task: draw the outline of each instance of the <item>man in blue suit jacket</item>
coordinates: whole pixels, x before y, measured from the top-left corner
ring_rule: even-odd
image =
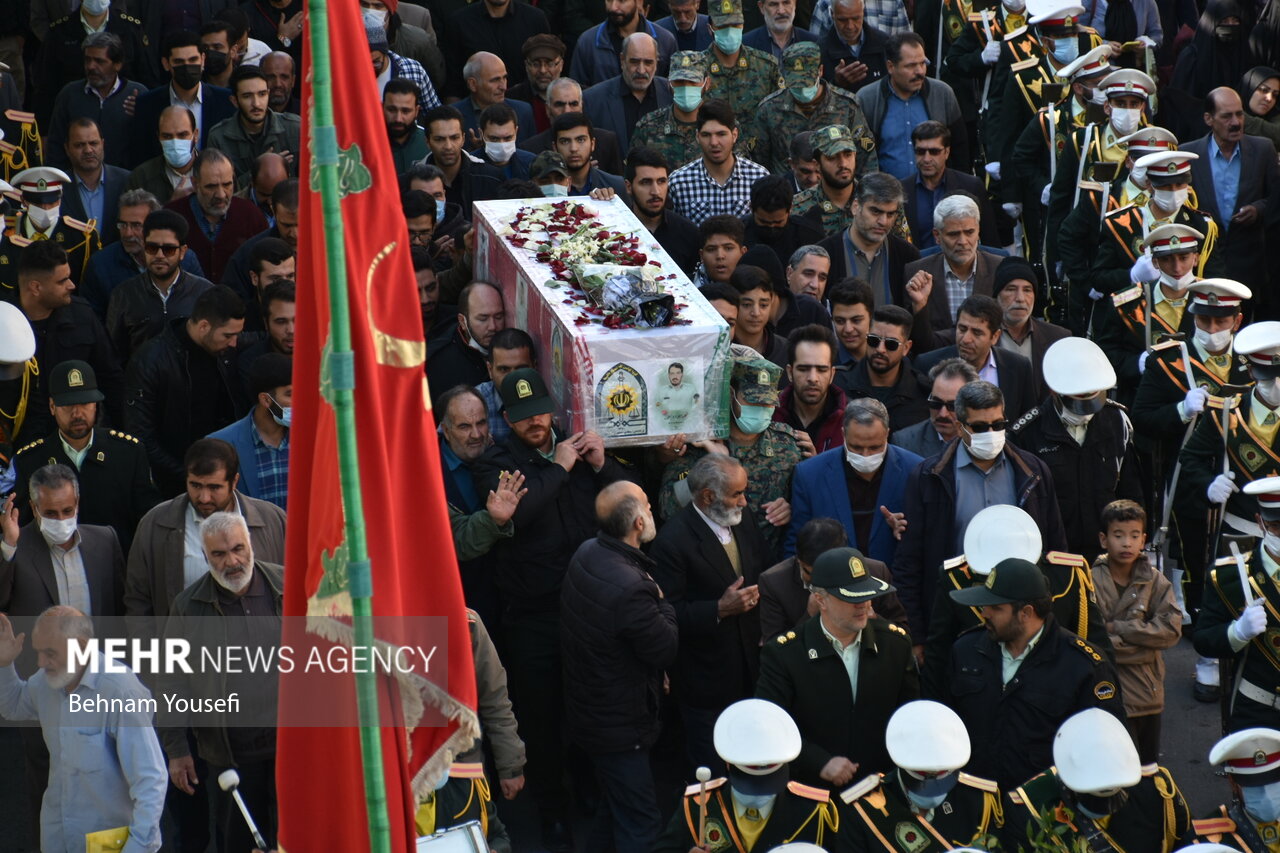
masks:
[[[506,99],[507,71],[504,63],[496,54],[481,52],[470,56],[463,68],[464,81],[471,95],[452,104],[462,114],[464,131],[479,134],[479,115],[489,104],[504,103],[515,112],[517,120],[517,143],[522,143],[536,132],[533,107],[522,101]]]
[[[801,463],[794,471],[791,505],[792,517],[784,546],[785,556],[794,555],[797,532],[813,517],[834,516],[846,529],[850,544],[866,556],[892,565],[899,537],[905,524],[901,516],[904,501],[904,490],[910,473],[922,460],[920,456],[889,443],[889,414],[883,403],[873,398],[861,398],[847,403],[844,420],[844,445],[821,453]]]
[[[161,49],[161,64],[171,78],[171,83],[151,89],[137,99],[131,136],[130,164],[134,169],[143,162],[161,154],[157,130],[160,113],[173,103],[187,105],[196,115],[198,131],[197,144],[203,149],[209,131],[219,122],[236,114],[230,90],[200,82],[204,64],[199,38],[195,33],[178,31],[167,35]]]
[[[664,108],[672,103],[672,87],[667,78],[653,75],[652,65],[646,71],[627,67],[627,50],[624,46],[623,73],[588,88],[583,95],[583,110],[596,128],[612,131],[618,138],[621,151],[630,151],[630,137],[639,118],[651,110]],[[632,46],[632,52],[643,51],[647,53],[652,52],[652,43],[646,48]]]

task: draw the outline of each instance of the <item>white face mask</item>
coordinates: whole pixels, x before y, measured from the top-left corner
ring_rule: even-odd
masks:
[[[100,15],[107,11],[110,5],[109,0],[83,0],[82,9],[88,14],[92,16]]]
[[[1106,104],[1106,96],[1104,91],[1100,88],[1095,88],[1092,91],[1088,100],[1089,103],[1100,106]]]
[[[980,460],[986,461],[995,459],[1004,449],[1006,436],[1004,430],[989,430],[981,433],[969,433],[970,440],[968,449],[972,456]]]
[[[1094,413],[1086,414],[1081,414],[1068,410],[1070,409],[1062,408],[1059,413],[1062,422],[1068,426],[1080,426],[1087,425],[1094,416]]]
[[[1232,338],[1232,329],[1226,329],[1213,333],[1209,333],[1198,327],[1194,331],[1194,340],[1209,353],[1220,353],[1230,345]]]
[[[1193,269],[1182,276],[1175,278],[1166,273],[1161,272],[1160,277],[1160,281],[1172,289],[1178,291],[1184,291],[1195,279],[1195,274]]]
[[[1182,188],[1177,190],[1159,189],[1153,191],[1154,201],[1163,209],[1167,211],[1176,211],[1182,207],[1187,201],[1189,197],[1189,188]]]
[[[1267,551],[1274,557],[1280,557],[1280,534],[1274,534],[1266,531],[1263,538],[1263,544]]]
[[[880,468],[887,454],[887,449],[879,453],[870,455],[860,455],[846,449],[846,459],[851,467],[857,472],[865,474],[874,472]]]
[[[39,519],[41,533],[50,545],[62,545],[68,542],[74,535],[77,529],[77,516],[66,519],[51,519],[43,517]]]
[[[385,29],[388,24],[390,15],[389,11],[381,11],[367,8],[362,10],[362,15],[367,28],[370,24],[371,25]]]
[[[1111,123],[1116,132],[1123,137],[1138,130],[1142,115],[1142,110],[1133,108],[1117,108],[1113,107],[1111,113]]]
[[[52,227],[57,221],[60,214],[60,205],[51,209],[48,209],[33,205],[27,208],[28,216],[33,225],[40,231],[45,231]]]
[[[1255,390],[1264,404],[1271,408],[1275,408],[1280,407],[1280,379],[1274,378],[1268,379],[1255,380]]]
[[[516,148],[516,143],[513,141],[497,141],[499,142],[486,141],[484,146],[486,154],[494,163],[503,164],[507,163],[514,155]]]
[[[1022,13],[1025,10],[1026,6],[1025,0],[1004,0],[1003,5],[1006,10],[1011,13],[1018,14]]]

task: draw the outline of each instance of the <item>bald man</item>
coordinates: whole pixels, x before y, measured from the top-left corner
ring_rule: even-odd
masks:
[[[631,137],[637,122],[645,114],[672,104],[672,88],[667,78],[659,75],[659,50],[657,41],[646,32],[636,32],[624,39],[619,62],[620,73],[592,86],[583,93],[584,111],[597,130],[604,127],[617,135],[623,151],[629,150]]]
[[[678,636],[675,613],[650,574],[655,562],[639,549],[657,534],[652,509],[641,486],[622,480],[602,489],[594,505],[599,534],[581,545],[570,562],[561,590],[561,611],[565,714],[571,737],[590,757],[603,799],[585,849],[608,849],[610,841],[619,853],[648,853],[661,828],[648,754],[659,733],[658,709],[664,684],[663,671],[676,660]]]
[[[247,196],[263,212],[271,226],[275,224],[274,210],[270,201],[276,185],[289,177],[288,164],[282,155],[274,152],[260,154],[253,162]]]
[[[507,67],[500,57],[490,52],[481,51],[470,56],[463,67],[462,75],[469,94],[466,98],[453,104],[462,114],[467,138],[464,144],[468,149],[479,147],[479,117],[485,108],[494,104],[504,103],[515,112],[517,124],[517,145],[521,144],[536,131],[532,107],[524,102],[506,98],[509,77]]]

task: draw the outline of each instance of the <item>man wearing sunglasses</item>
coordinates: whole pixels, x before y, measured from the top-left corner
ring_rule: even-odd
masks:
[[[917,655],[921,657],[934,602],[936,584],[943,561],[964,551],[963,534],[971,518],[984,508],[998,503],[1019,506],[1036,521],[1046,550],[1066,550],[1066,538],[1050,468],[1033,454],[1006,443],[1007,421],[1003,395],[998,387],[980,379],[961,388],[955,399],[955,411],[959,440],[950,442],[942,453],[924,460],[911,474],[906,485],[903,513],[908,524],[896,551],[893,573],[907,615]]]
[[[885,305],[875,310],[872,317],[870,331],[866,338],[867,356],[849,370],[843,371],[837,376],[837,384],[852,398],[872,397],[884,403],[890,413],[892,431],[904,429],[927,419],[929,414],[926,402],[929,387],[913,369],[906,357],[913,347],[909,337],[913,319],[905,309],[895,305]]]
[[[928,419],[891,435],[891,443],[925,458],[939,454],[956,435],[958,428],[954,413],[955,399],[961,387],[979,378],[977,372],[962,359],[956,357],[939,362],[928,373],[932,386],[926,401],[929,412]]]

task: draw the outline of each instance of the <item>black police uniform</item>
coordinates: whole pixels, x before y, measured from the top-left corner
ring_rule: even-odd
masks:
[[[850,848],[857,853],[937,853],[964,845],[991,851],[1002,826],[1001,797],[997,783],[962,772],[958,774],[957,782],[944,801],[925,815],[914,813],[895,772],[884,777],[869,777],[840,795],[843,806],[841,834],[849,836]]]
[[[80,489],[79,519],[81,523],[107,525],[115,530],[123,551],[127,553],[137,525],[143,515],[160,501],[161,497],[152,481],[145,449],[136,438],[121,431],[96,428],[87,454],[78,470]],[[20,448],[15,458],[18,475],[17,502],[21,523],[27,523],[31,516],[28,481],[34,471],[46,465],[61,464],[77,470],[65,451],[59,433],[55,432]]]
[[[706,844],[712,853],[764,853],[784,843],[801,842],[816,844],[833,853],[849,853],[849,841],[845,833],[837,832],[840,817],[828,791],[791,782],[776,796],[771,813],[753,844],[746,842],[739,828],[740,820],[736,817],[730,788],[725,777],[707,782]],[[652,853],[686,853],[697,844],[700,818],[700,785],[695,784],[687,788],[667,827],[652,848]]]

